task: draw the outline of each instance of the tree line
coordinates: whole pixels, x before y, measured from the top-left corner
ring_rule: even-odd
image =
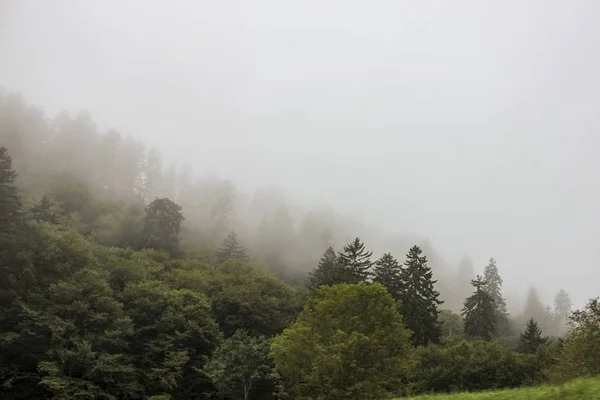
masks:
[[[0,117],[0,318],[0,376],[2,399],[180,399],[363,398],[372,399],[421,393],[513,387],[599,373],[600,315],[598,300],[591,299],[584,309],[572,312],[567,292],[557,294],[553,308],[544,307],[533,289],[529,293],[524,314],[512,319],[508,314],[499,271],[494,258],[471,283],[471,292],[464,295],[458,313],[447,309],[434,270],[420,245],[411,245],[402,264],[389,251],[376,259],[360,237],[338,247],[330,243],[331,230],[313,230],[325,251],[304,280],[272,272],[274,263],[286,264],[282,253],[265,251],[265,247],[294,246],[293,235],[281,237],[260,246],[218,221],[233,207],[229,202],[212,203],[214,219],[205,232],[190,234],[186,221],[197,211],[178,201],[183,185],[171,196],[147,196],[158,186],[151,183],[152,170],[128,178],[131,199],[105,192],[117,193],[119,185],[98,172],[66,171],[39,168],[31,155],[49,147],[27,148],[28,134],[45,128],[41,122],[37,128],[28,112],[3,99]],[[58,152],[39,156],[53,159],[63,153],[67,165],[76,166],[81,155],[66,154],[67,141],[63,140]],[[262,238],[282,234],[265,221],[259,225]],[[70,122],[65,129],[76,137],[87,124]],[[4,142],[15,146],[18,161],[14,162]],[[290,219],[284,211],[276,213],[279,222]]]

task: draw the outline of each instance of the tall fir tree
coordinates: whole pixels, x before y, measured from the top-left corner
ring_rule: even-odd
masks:
[[[333,247],[329,247],[325,251],[320,260],[317,266],[313,271],[309,273],[309,277],[310,281],[309,286],[312,290],[316,291],[320,286],[327,285],[332,285],[344,283],[346,282],[346,276],[345,272],[341,267]]]
[[[12,160],[6,148],[0,146],[0,234],[10,234],[16,227],[21,207],[21,201],[16,186],[17,173],[12,167]]]
[[[232,230],[224,241],[222,246],[215,252],[215,257],[219,263],[224,261],[228,259],[245,261],[248,260],[247,252],[246,248],[241,245],[238,240],[236,233]]]
[[[572,311],[572,302],[570,296],[565,290],[561,289],[556,295],[554,299],[554,307],[553,311],[554,323],[556,330],[556,334],[560,336],[566,333],[567,323]]]
[[[174,256],[179,254],[179,241],[178,237],[180,230],[180,226],[184,219],[181,211],[181,207],[167,198],[157,198],[146,207],[146,212],[143,229],[145,247],[163,250]]]
[[[338,252],[338,263],[345,272],[345,283],[352,284],[356,284],[367,281],[371,275],[371,268],[373,263],[370,259],[373,253],[366,250],[364,244],[358,237],[343,248],[343,252]]]
[[[375,266],[373,272],[373,281],[381,284],[386,287],[388,291],[396,301],[400,299],[403,293],[402,276],[402,268],[398,261],[389,253],[387,253],[375,262]]]
[[[525,353],[535,354],[540,347],[544,345],[548,342],[548,337],[544,337],[541,330],[536,322],[532,318],[527,321],[525,330],[521,334],[520,338],[519,351]]]
[[[496,335],[496,317],[495,306],[493,298],[485,289],[486,283],[482,277],[478,275],[475,280],[471,280],[471,285],[475,288],[475,292],[465,300],[463,310],[461,314],[464,316],[464,332],[467,337],[475,339],[491,340]]]
[[[438,343],[441,335],[441,326],[438,321],[438,306],[444,302],[439,299],[440,294],[434,287],[436,280],[433,280],[433,274],[431,270],[427,265],[427,260],[426,256],[421,256],[422,250],[417,246],[413,246],[407,255],[407,259],[405,262],[405,267],[402,271],[401,283],[404,289],[403,292],[401,309],[406,325],[413,333],[412,341],[415,346],[426,345],[429,343]]]
[[[499,274],[495,259],[490,257],[489,264],[485,266],[483,279],[486,283],[485,288],[486,292],[493,298],[496,317],[496,329],[498,334],[503,335],[509,333],[508,316],[505,300],[502,295],[502,289],[503,281]]]

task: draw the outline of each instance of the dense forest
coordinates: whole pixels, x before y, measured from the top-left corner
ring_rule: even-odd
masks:
[[[475,267],[467,256],[456,267],[448,266],[428,242],[411,236],[387,237],[367,230],[357,222],[336,214],[332,208],[301,209],[276,188],[262,188],[251,196],[238,191],[233,183],[213,176],[198,176],[185,164],[164,165],[160,152],[116,131],[99,132],[90,115],[61,113],[50,119],[15,95],[2,92],[0,96],[0,382],[3,399],[374,399],[434,392],[471,391],[557,382],[600,373],[600,301],[592,298],[582,310],[573,310],[568,292],[558,292],[552,305],[545,305],[532,287],[519,314],[508,314],[500,269],[493,257],[485,266]]]

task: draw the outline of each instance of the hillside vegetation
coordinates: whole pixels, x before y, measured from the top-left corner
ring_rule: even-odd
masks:
[[[600,399],[600,378],[589,378],[587,379],[577,379],[562,385],[553,386],[545,385],[528,388],[503,390],[494,391],[479,393],[462,393],[443,395],[429,395],[414,397],[413,400],[587,400]]]

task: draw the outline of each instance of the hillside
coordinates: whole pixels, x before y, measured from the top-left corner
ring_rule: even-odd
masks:
[[[446,395],[429,395],[414,397],[413,400],[514,400],[585,400],[600,399],[600,379],[596,378],[589,378],[585,379],[578,379],[559,386],[553,386],[545,385],[528,388],[493,391],[478,393],[462,393]]]

